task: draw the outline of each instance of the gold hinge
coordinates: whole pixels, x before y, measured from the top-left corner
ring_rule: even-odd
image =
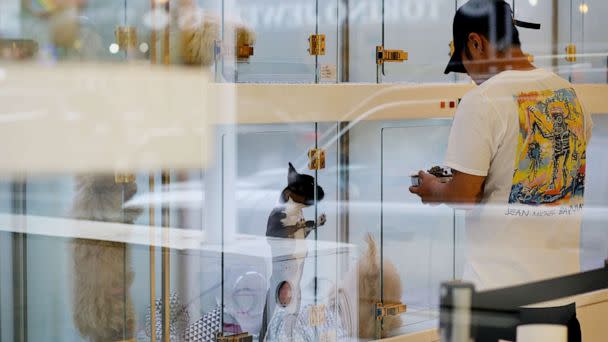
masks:
[[[325,42],[326,38],[325,34],[319,34],[315,35],[310,35],[308,40],[309,42],[309,46],[308,50],[309,54],[314,56],[325,55],[325,50],[326,44]]]
[[[325,151],[322,149],[317,149],[313,148],[308,151],[309,164],[308,165],[309,170],[320,170],[325,168]]]
[[[406,305],[401,303],[395,304],[391,304],[383,305],[383,303],[377,303],[376,306],[376,320],[380,320],[385,317],[392,316],[396,316],[400,314],[404,313],[408,310]]]
[[[135,175],[131,173],[116,173],[115,176],[115,183],[117,184],[121,184],[134,183],[136,178],[135,179]]]
[[[401,50],[385,50],[383,46],[376,46],[376,60],[377,64],[382,64],[386,62],[402,62],[408,60],[408,52]]]
[[[254,337],[246,332],[233,335],[230,335],[224,336],[224,334],[220,332],[218,332],[216,336],[216,341],[219,342],[252,342]]]
[[[566,50],[566,61],[571,62],[575,62],[577,61],[576,52],[577,54],[577,49],[575,44],[568,44],[566,47],[565,52]]]
[[[246,44],[242,45],[237,47],[237,58],[240,60],[245,60],[250,58],[254,53],[254,47]]]
[[[451,41],[449,44],[450,51],[449,55],[450,57],[453,56],[454,52],[455,52],[455,48],[454,41]]]
[[[326,309],[326,308],[324,304],[320,304],[318,305],[314,305],[310,306],[309,311],[309,326],[311,327],[315,327],[323,325],[326,321],[326,315],[325,317]]]
[[[115,39],[118,46],[121,51],[124,51],[130,49],[136,48],[138,40],[137,37],[137,32],[136,27],[130,26],[118,26],[115,31]]]

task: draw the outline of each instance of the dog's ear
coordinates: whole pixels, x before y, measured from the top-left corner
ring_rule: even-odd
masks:
[[[291,162],[289,163],[288,180],[288,184],[291,184],[296,182],[298,173],[297,172],[293,166]]]
[[[290,195],[290,190],[287,188],[283,190],[280,197],[280,203],[287,203],[289,201]]]

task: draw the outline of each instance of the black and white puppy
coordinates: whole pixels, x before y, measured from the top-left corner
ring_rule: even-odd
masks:
[[[279,203],[272,211],[268,219],[266,237],[287,238],[306,238],[311,231],[315,228],[315,224],[322,226],[327,218],[321,214],[317,223],[313,220],[308,221],[304,218],[303,209],[312,206],[315,200],[315,180],[312,176],[298,173],[290,162],[289,164],[288,179],[288,185],[282,192],[280,196]],[[316,185],[316,200],[321,201],[324,197],[324,190],[318,185]]]
[[[315,201],[321,201],[325,195],[322,187],[315,184],[315,180],[312,176],[298,173],[290,162],[289,165],[287,186],[281,193],[278,204],[272,211],[268,219],[266,235],[270,245],[273,259],[272,264],[272,271],[261,330],[259,336],[259,341],[274,341],[286,339],[284,334],[290,334],[290,324],[282,324],[279,332],[276,327],[268,326],[273,320],[276,322],[285,320],[274,316],[277,305],[283,309],[280,314],[293,316],[298,314],[300,307],[300,283],[307,254],[307,249],[306,237],[316,228],[325,224],[326,216],[322,213],[317,220],[306,220],[303,213],[303,209],[314,205]]]

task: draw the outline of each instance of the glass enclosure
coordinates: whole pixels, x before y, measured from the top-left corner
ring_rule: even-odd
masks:
[[[153,0],[149,1],[53,0],[0,0],[0,146],[0,263],[0,341],[358,341],[397,337],[407,341],[438,341],[440,283],[463,278],[467,248],[466,208],[426,205],[408,191],[413,173],[443,164],[456,107],[473,86],[469,76],[442,73],[451,54],[452,20],[463,0],[323,0]],[[603,19],[608,13],[608,2],[601,0],[512,0],[515,19],[542,24],[540,30],[521,29],[522,48],[537,65],[571,81],[594,119],[593,138],[587,148],[587,188],[580,232],[580,271],[600,268],[608,256],[606,154],[608,139],[608,40]]]

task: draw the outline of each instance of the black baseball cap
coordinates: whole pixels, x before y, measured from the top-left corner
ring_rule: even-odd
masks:
[[[540,24],[531,23],[515,20],[513,16],[513,12],[510,5],[503,0],[470,0],[460,7],[455,14],[453,24],[453,34],[454,52],[444,72],[446,74],[451,72],[466,73],[461,57],[470,33],[478,33],[483,35],[500,49],[507,48],[513,45],[520,46],[519,33],[516,26],[534,29],[540,29]]]

